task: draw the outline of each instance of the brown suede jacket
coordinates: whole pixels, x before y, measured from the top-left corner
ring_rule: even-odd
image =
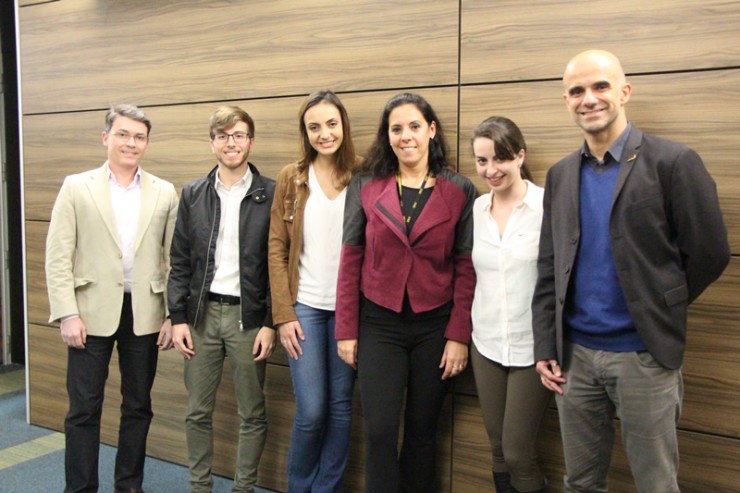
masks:
[[[302,236],[305,205],[309,195],[308,182],[308,166],[299,171],[298,163],[294,162],[284,167],[278,175],[276,188],[271,210],[268,255],[269,276],[272,296],[273,323],[276,327],[283,323],[298,320],[293,307],[297,297],[300,253],[302,248]]]

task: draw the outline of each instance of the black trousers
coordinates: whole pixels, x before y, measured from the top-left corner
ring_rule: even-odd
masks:
[[[358,346],[358,377],[365,428],[366,450],[366,493],[429,493],[437,490],[436,479],[436,435],[440,411],[449,386],[449,380],[441,380],[443,370],[439,368],[446,342],[444,332],[450,317],[448,307],[418,315],[406,309],[400,315],[375,305],[368,309],[368,301],[364,299]],[[397,447],[405,393],[406,405],[404,416],[403,443],[399,454]]]
[[[65,493],[94,493],[98,491],[98,460],[100,437],[100,427],[105,385],[108,375],[109,362],[115,345],[118,349],[122,401],[118,448],[115,467],[115,491],[125,491],[131,488],[141,488],[143,478],[147,436],[152,416],[150,392],[156,372],[158,354],[156,333],[144,336],[134,336],[131,296],[125,293],[119,327],[115,333],[108,337],[88,336],[85,349],[68,348],[67,388],[69,399],[69,410],[65,420],[65,470],[66,482]]]

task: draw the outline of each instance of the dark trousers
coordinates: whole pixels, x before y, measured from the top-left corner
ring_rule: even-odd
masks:
[[[366,449],[365,460],[366,493],[432,492],[436,490],[436,434],[439,415],[450,382],[441,380],[443,370],[439,368],[445,345],[444,331],[449,319],[449,314],[431,317],[402,315],[391,312],[378,318],[362,314],[358,351],[358,377],[365,428]],[[400,455],[397,448],[400,425],[400,417],[406,392],[403,439]]]
[[[493,463],[492,468],[494,474],[509,473],[511,477],[511,484],[519,492],[541,491],[545,486],[545,479],[538,464],[536,443],[540,427],[552,396],[550,391],[543,386],[533,365],[524,367],[506,367],[480,354],[475,344],[471,344],[470,353],[482,414],[491,446]]]
[[[69,397],[69,410],[65,420],[65,470],[66,482],[65,493],[93,493],[98,491],[98,460],[100,437],[100,427],[105,385],[108,375],[108,368],[114,345],[118,349],[122,401],[118,448],[115,466],[115,491],[125,491],[131,488],[140,488],[142,484],[146,451],[146,440],[152,416],[150,393],[155,375],[157,363],[157,333],[137,337],[133,332],[133,318],[130,295],[125,294],[118,330],[110,337],[88,336],[85,349],[68,348],[67,390]]]

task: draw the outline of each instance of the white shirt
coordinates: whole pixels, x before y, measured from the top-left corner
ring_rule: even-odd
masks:
[[[474,238],[472,258],[477,277],[476,287],[472,306],[473,342],[482,355],[505,366],[528,366],[534,364],[531,303],[537,277],[537,259],[543,210],[542,206],[544,189],[527,181],[528,188],[522,203],[515,206],[507,222],[503,237],[499,232],[497,223],[490,215],[492,195],[488,193],[478,198],[474,206]]]
[[[304,209],[302,248],[299,260],[299,277],[297,301],[314,308],[335,311],[337,281],[342,239],[344,206],[346,194],[346,187],[335,199],[330,200],[323,191],[316,176],[313,165],[309,165],[308,184],[310,193]]]
[[[215,268],[214,277],[209,290],[215,293],[240,297],[241,292],[240,285],[239,254],[239,216],[241,204],[252,183],[252,174],[248,167],[245,175],[228,189],[219,178],[219,170],[216,174],[216,183],[215,187],[220,200],[220,220],[214,262]]]
[[[136,236],[139,219],[141,203],[141,172],[138,167],[135,177],[127,187],[119,184],[106,161],[106,165],[112,208],[114,213],[120,244],[122,257],[124,292],[128,293],[132,292],[132,281],[135,251]]]

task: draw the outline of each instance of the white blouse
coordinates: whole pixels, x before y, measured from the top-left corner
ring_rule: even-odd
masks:
[[[308,173],[308,185],[310,192],[305,206],[303,224],[302,249],[299,260],[299,277],[297,301],[314,308],[335,311],[336,292],[343,227],[343,218],[346,193],[345,187],[335,199],[330,200],[323,191],[316,176],[312,163]]]
[[[515,206],[507,222],[503,237],[499,232],[497,222],[490,216],[491,192],[476,199],[474,207],[474,238],[472,258],[477,280],[472,308],[473,342],[482,355],[505,366],[528,366],[534,364],[531,304],[537,276],[537,262],[540,232],[543,211],[542,206],[544,189],[527,181],[528,188],[522,203]]]

